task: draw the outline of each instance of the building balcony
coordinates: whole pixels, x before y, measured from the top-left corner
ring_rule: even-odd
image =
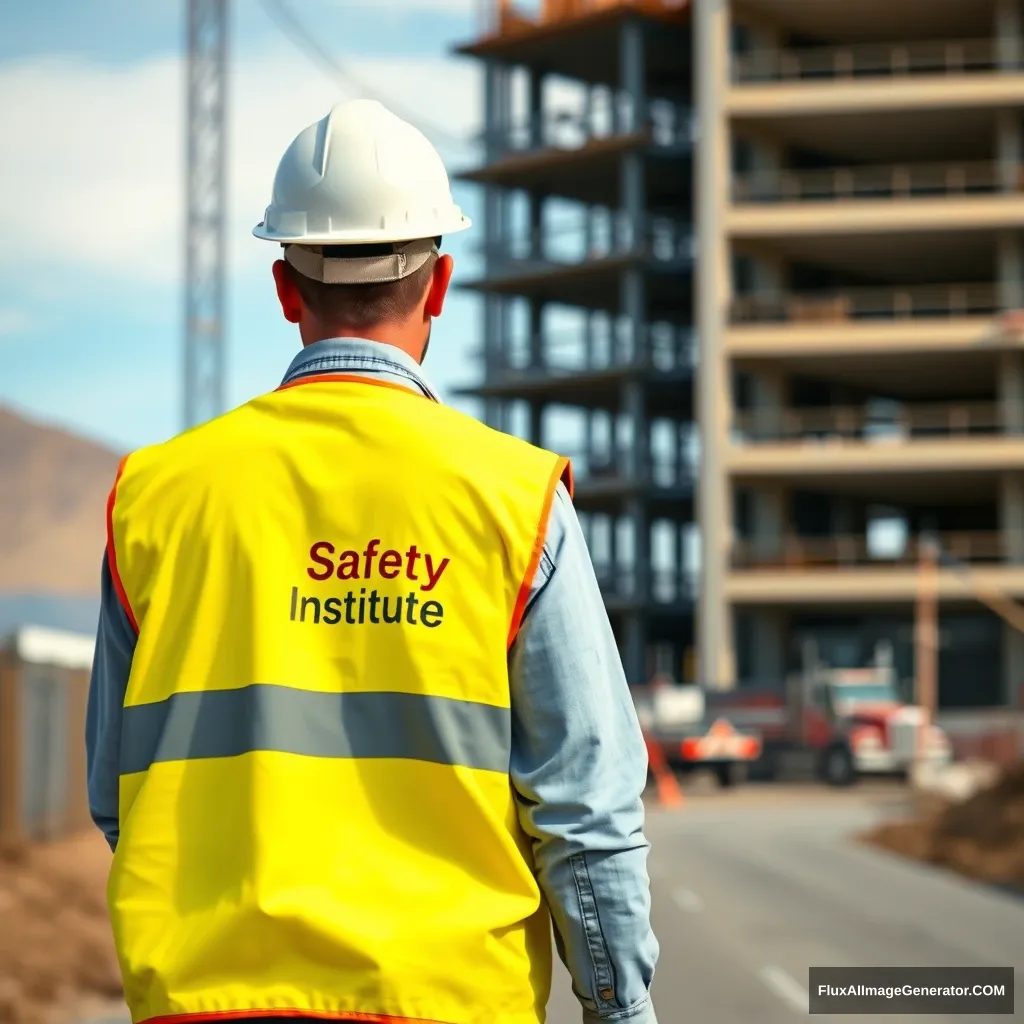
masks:
[[[546,113],[542,119],[522,121],[506,129],[492,128],[492,136],[484,140],[491,159],[487,165],[458,174],[456,179],[496,188],[614,208],[625,206],[621,172],[622,159],[630,153],[640,153],[644,159],[644,192],[649,210],[678,208],[689,201],[691,188],[687,185],[694,133],[692,110],[671,103],[655,101],[650,104],[650,122],[645,126],[618,132],[594,118],[570,111]]]
[[[863,535],[852,535],[821,537],[787,536],[759,541],[744,539],[734,541],[731,554],[731,568],[735,570],[760,570],[867,567],[878,568],[909,567],[916,566],[920,558],[920,538],[912,537],[882,552]],[[999,531],[942,532],[936,537],[942,551],[957,562],[965,564],[997,565],[1007,563],[1010,554],[1005,535]]]
[[[903,377],[927,367],[921,359],[941,357],[943,370],[961,371],[968,363],[995,362],[1000,352],[1024,348],[1024,319],[1004,306],[994,285],[970,284],[926,287],[911,286],[863,289],[844,289],[827,292],[795,292],[738,296],[731,305],[724,341],[727,354],[735,360],[785,360],[794,371],[818,376],[827,362],[833,372],[841,359],[853,367],[869,357],[881,368],[889,365]]]
[[[692,386],[696,349],[692,329],[657,324],[651,328],[646,352],[638,353],[629,338],[617,338],[613,332],[594,333],[589,339],[575,334],[544,335],[533,351],[528,341],[492,354],[478,351],[473,356],[484,363],[484,382],[458,393],[481,398],[518,399],[626,414],[624,385],[635,380],[643,385],[646,411],[651,418],[692,420]]]
[[[775,117],[788,114],[843,112],[857,110],[966,108],[1019,103],[1024,93],[1024,63],[1000,51],[996,39],[959,40],[758,50],[733,57],[733,77],[726,104],[728,114],[740,117]]]
[[[733,56],[733,82],[740,83],[811,81],[819,83],[823,80],[973,74],[981,74],[1024,69],[1024,64],[1000,58],[997,42],[993,39],[951,40],[856,44],[828,47],[764,48]]]
[[[575,482],[574,504],[580,511],[614,516],[623,514],[626,503],[639,498],[646,504],[652,516],[683,522],[692,521],[696,471],[694,463],[684,455],[654,458],[646,467],[635,466],[631,451],[613,453],[561,452],[572,460]]]
[[[929,233],[956,231],[994,231],[1024,226],[1024,194],[1019,169],[1015,169],[1011,180],[993,163],[843,168],[825,171],[799,172],[786,171],[742,177],[736,183],[733,206],[726,212],[727,231],[736,239],[860,234]]]
[[[912,603],[917,599],[921,583],[916,542],[910,541],[899,551],[884,557],[870,551],[864,537],[798,538],[780,538],[773,552],[748,541],[733,544],[731,568],[726,577],[726,593],[732,602],[742,605],[786,605],[819,609],[827,607],[860,606],[888,607]],[[1004,538],[994,533],[943,533],[939,539],[945,551],[956,561],[940,564],[935,573],[935,591],[944,604],[973,604],[982,594],[1001,600],[1024,597],[1024,564],[1008,561]]]
[[[856,321],[931,320],[960,320],[979,317],[991,318],[1005,311],[995,284],[969,283],[941,285],[911,285],[887,288],[852,288],[833,291],[752,294],[737,297],[731,304],[728,316],[732,325],[781,323],[805,325],[813,324],[817,331]]]
[[[938,489],[973,487],[972,479],[1024,470],[1024,436],[1005,434],[976,435],[953,434],[937,439],[933,436],[902,438],[888,434],[873,444],[861,439],[849,440],[835,434],[818,439],[808,437],[795,441],[729,446],[725,460],[727,470],[735,476],[766,480],[813,481],[826,489],[833,483],[847,490],[885,488],[887,492],[901,488],[912,495],[915,489],[930,493]]]
[[[642,3],[593,0],[545,0],[536,17],[510,3],[483,0],[490,16],[484,20],[482,38],[457,48],[456,53],[513,66],[517,65],[593,84],[616,87],[622,82],[621,34],[625,23],[640,18],[644,24],[648,90],[655,95],[658,86],[681,94],[688,90],[690,78],[689,30],[690,6],[679,0],[646,0]]]
[[[638,580],[633,569],[613,566],[605,562],[595,561],[594,568],[607,610],[612,614],[639,610],[670,615],[691,614],[698,592],[698,582],[695,576],[685,571],[652,569],[647,574],[647,593],[643,592],[644,586],[642,581]]]
[[[739,443],[756,445],[798,441],[827,442],[831,440],[858,441],[868,444],[904,442],[922,438],[957,438],[1013,434],[1013,424],[1006,422],[1004,407],[992,402],[898,404],[884,415],[867,406],[833,406],[795,409],[744,411],[734,417],[734,440]]]
[[[692,271],[696,250],[691,227],[660,217],[645,230],[614,232],[619,236],[603,244],[593,245],[585,229],[541,232],[531,252],[528,242],[521,247],[505,245],[482,250],[487,266],[486,277],[461,285],[465,289],[485,294],[524,297],[539,303],[551,303],[619,315],[626,313],[622,284],[627,273],[638,270],[644,277],[648,320],[661,319],[678,324],[691,322],[692,290],[682,279]],[[555,252],[557,242],[562,252]]]
[[[1008,176],[995,161],[970,161],[954,163],[885,164],[878,166],[837,167],[821,170],[783,169],[739,175],[733,181],[732,198],[734,204],[783,204],[813,202],[974,196],[1020,191],[1024,185],[1024,175],[1019,167]]]

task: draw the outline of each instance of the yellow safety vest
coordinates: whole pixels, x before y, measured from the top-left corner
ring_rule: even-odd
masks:
[[[550,983],[550,925],[509,781],[511,721],[507,657],[540,555],[548,512],[557,480],[572,481],[568,462],[405,389],[340,374],[300,380],[166,443],[136,452],[123,462],[109,502],[109,557],[117,590],[139,634],[124,705],[120,769],[120,833],[107,895],[132,1020],[272,1014],[451,1024],[536,1024],[543,1021]]]

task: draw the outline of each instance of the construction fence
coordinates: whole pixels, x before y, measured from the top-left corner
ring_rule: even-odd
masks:
[[[28,842],[61,838],[83,830],[90,822],[87,799],[84,736],[89,680],[94,647],[91,638],[26,627],[0,643],[0,852],[13,852]]]

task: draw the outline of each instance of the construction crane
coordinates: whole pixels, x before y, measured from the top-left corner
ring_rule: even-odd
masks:
[[[226,112],[226,83],[228,0],[187,0],[188,78],[187,124],[185,304],[184,319],[184,425],[187,429],[222,414],[226,408],[224,310],[225,302],[226,181],[227,167]]]

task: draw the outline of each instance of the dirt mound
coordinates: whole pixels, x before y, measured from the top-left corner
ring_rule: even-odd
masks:
[[[1024,762],[1005,773],[997,783],[963,802],[935,806],[913,820],[885,824],[862,837],[865,841],[911,858],[952,869],[964,875],[983,881],[1024,887]]]
[[[74,1012],[85,1000],[119,1000],[121,985],[105,903],[105,886],[111,856],[101,836],[85,836],[71,840],[32,848],[15,858],[0,861],[0,1024],[44,1024]]]

